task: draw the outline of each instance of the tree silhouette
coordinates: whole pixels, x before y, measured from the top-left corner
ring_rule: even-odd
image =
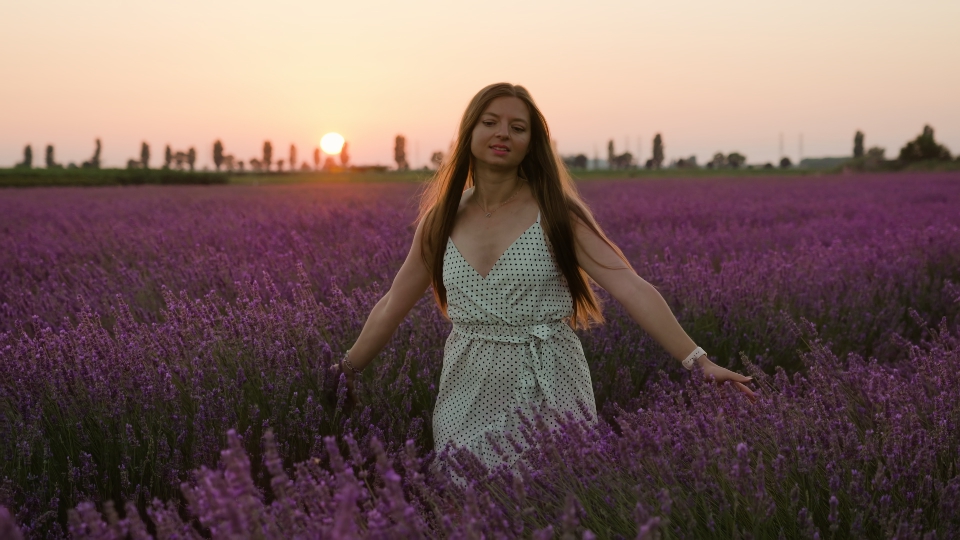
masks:
[[[194,147],[190,147],[187,154],[187,161],[190,171],[194,171],[196,158],[196,152]]]
[[[340,154],[340,158],[342,166],[346,168],[349,164],[348,143],[344,142]]]
[[[297,151],[295,145],[291,144],[289,152],[289,168],[291,172],[296,172],[297,156]]]
[[[33,159],[32,148],[30,145],[26,145],[24,149],[23,156],[23,161],[15,165],[15,168],[24,168],[28,169],[32,168],[32,163]]]
[[[219,139],[214,142],[213,149],[213,158],[215,166],[217,171],[220,171],[221,166],[224,161],[223,147],[222,143]]]
[[[150,150],[149,146],[146,142],[142,142],[141,149],[141,164],[142,168],[147,169],[149,168]]]
[[[780,161],[780,168],[785,169],[789,168],[793,165],[792,164],[791,160],[787,157],[783,157]]]
[[[58,169],[63,168],[63,166],[55,162],[54,155],[54,149],[53,145],[47,145],[46,150],[45,160],[46,168],[51,169]]]
[[[711,161],[707,163],[707,167],[711,169],[719,169],[724,167],[727,163],[727,159],[722,152],[716,152]]]
[[[661,136],[658,132],[654,138],[653,145],[653,156],[652,161],[653,167],[658,169],[661,168],[662,164],[664,160],[664,147]]]
[[[397,164],[397,171],[406,171],[410,169],[406,159],[405,146],[405,137],[402,135],[397,135],[395,141],[395,160]]]
[[[315,148],[313,154],[314,170],[319,170],[320,168],[321,153],[319,148]]]
[[[607,148],[608,152],[608,167],[612,169],[614,166],[615,159],[616,157],[613,139],[609,140]]]
[[[89,161],[84,161],[81,168],[86,168],[99,169],[100,167],[101,142],[98,137],[95,141],[96,146],[94,154]]]
[[[925,125],[921,134],[915,139],[907,143],[900,151],[899,160],[904,163],[909,163],[927,160],[951,160],[951,155],[948,149],[935,141],[933,128],[928,125]]]
[[[283,172],[284,166],[284,161],[285,160],[281,159],[277,161],[277,169],[279,172]]]
[[[165,149],[164,160],[164,164],[163,169],[169,169],[173,159],[173,155],[170,146],[166,145]]]
[[[864,154],[864,134],[858,130],[855,134],[854,140],[853,157],[856,158],[862,157]]]
[[[271,166],[272,160],[272,145],[269,141],[265,141],[263,147],[263,156],[262,165],[265,170],[269,171]]]
[[[737,152],[733,152],[728,155],[726,160],[729,166],[735,169],[737,169],[743,165],[746,161],[746,157],[741,154]]]

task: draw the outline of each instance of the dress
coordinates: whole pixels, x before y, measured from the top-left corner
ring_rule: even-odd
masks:
[[[594,421],[597,417],[590,373],[579,339],[564,319],[572,314],[572,299],[566,281],[554,260],[538,219],[508,247],[484,278],[465,260],[451,239],[447,241],[443,261],[443,282],[447,292],[448,314],[454,325],[444,347],[443,365],[433,421],[435,449],[439,452],[449,443],[469,449],[489,468],[503,462],[485,435],[487,431],[504,453],[507,463],[515,463],[517,455],[503,434],[510,431],[522,446],[526,446],[520,433],[521,419],[515,410],[518,406],[531,420],[535,410],[546,405],[558,411],[570,411],[578,418],[584,418],[576,400],[582,401]],[[549,428],[559,427],[550,414],[543,414]]]

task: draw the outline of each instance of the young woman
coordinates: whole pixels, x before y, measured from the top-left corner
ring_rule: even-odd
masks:
[[[462,118],[454,151],[441,167],[421,203],[421,213],[410,251],[387,293],[373,308],[355,344],[332,370],[345,373],[351,401],[356,402],[353,381],[386,344],[408,312],[432,284],[436,301],[454,325],[446,342],[433,424],[436,451],[450,443],[471,450],[490,468],[502,462],[492,445],[511,453],[512,447],[503,436],[510,432],[521,442],[519,410],[531,417],[539,409],[551,427],[558,425],[550,412],[597,416],[588,366],[574,328],[602,321],[601,310],[588,282],[590,278],[623,304],[632,318],[688,370],[697,361],[705,374],[720,383],[728,380],[753,400],[748,378],[712,363],[681,327],[658,291],[636,274],[619,249],[603,233],[579,195],[564,166],[552,150],[547,123],[525,88],[501,82],[482,89],[471,101]]]

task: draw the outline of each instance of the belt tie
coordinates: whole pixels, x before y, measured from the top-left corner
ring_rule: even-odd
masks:
[[[464,337],[502,343],[528,344],[528,353],[524,358],[524,364],[532,369],[537,384],[541,389],[548,405],[559,409],[554,389],[553,377],[547,377],[546,374],[557,374],[556,352],[548,340],[557,333],[563,331],[563,327],[570,328],[563,320],[530,325],[486,324],[453,324],[453,330]]]

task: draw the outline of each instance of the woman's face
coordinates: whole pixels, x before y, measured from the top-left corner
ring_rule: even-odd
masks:
[[[531,139],[530,128],[530,115],[527,106],[521,99],[509,96],[495,98],[486,108],[472,131],[471,151],[476,160],[494,168],[517,168],[527,153]]]

